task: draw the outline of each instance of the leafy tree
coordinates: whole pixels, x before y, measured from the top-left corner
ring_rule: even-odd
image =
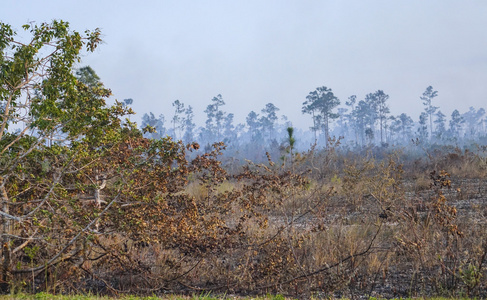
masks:
[[[357,97],[356,95],[352,95],[348,97],[348,102],[347,100],[345,104],[351,108],[351,111],[353,111],[355,107],[355,105],[357,102]]]
[[[399,122],[400,120],[400,125],[401,131],[403,135],[403,140],[407,140],[408,139],[410,134],[411,134],[411,130],[413,126],[414,122],[411,117],[404,113],[402,113],[402,114],[398,116]]]
[[[477,110],[473,107],[470,107],[468,111],[461,116],[467,125],[468,129],[468,134],[473,137],[476,135],[479,129],[483,122],[482,119],[485,114],[485,109],[481,108]]]
[[[235,130],[235,126],[233,125],[234,117],[234,113],[230,113],[226,115],[224,122],[224,128],[225,144],[229,145],[232,144],[236,144],[237,142],[237,136]]]
[[[194,141],[194,137],[196,126],[197,125],[193,122],[194,116],[194,114],[192,106],[188,105],[188,106],[185,111],[185,115],[183,123],[184,123],[185,133],[183,139],[185,142],[190,143]]]
[[[133,99],[131,98],[127,98],[122,101],[122,107],[124,107],[124,109],[127,109],[128,115],[128,120],[130,123],[130,116],[135,113],[130,106],[133,104]]]
[[[429,119],[430,136],[432,137],[433,131],[433,119],[432,117],[436,111],[437,111],[438,107],[432,105],[432,101],[436,96],[437,98],[438,92],[434,91],[432,86],[428,86],[423,94],[420,98],[425,106],[425,113],[428,115]]]
[[[244,135],[245,128],[245,124],[241,123],[239,123],[235,126],[234,131],[234,135],[237,136],[237,137],[242,135],[243,133]]]
[[[383,134],[384,129],[386,125],[387,116],[390,112],[389,108],[386,102],[389,98],[389,95],[385,94],[382,90],[375,91],[377,92],[367,94],[365,98],[365,102],[367,105],[365,112],[367,116],[369,127],[372,131],[375,131],[375,124],[377,120],[379,120],[380,134],[381,144],[384,143]]]
[[[355,118],[354,113],[357,101],[357,95],[353,95],[348,98],[348,101],[346,101],[346,105],[350,107],[350,113],[346,115],[348,122],[353,129],[355,134],[355,143],[358,144],[358,140],[359,134],[361,129],[358,127],[361,127],[357,124],[357,120]]]
[[[425,141],[428,137],[428,130],[427,123],[428,115],[426,112],[422,112],[420,115],[419,120],[419,124],[418,131],[419,137],[421,141]]]
[[[90,66],[86,66],[81,68],[76,71],[76,76],[80,82],[92,88],[99,87],[102,85],[99,77],[95,72]]]
[[[370,106],[363,100],[362,100],[358,102],[351,114],[354,120],[354,127],[361,139],[361,144],[364,145],[365,141],[365,131],[366,131],[370,113]],[[371,130],[373,129],[368,128]]]
[[[392,116],[389,118],[391,121],[390,131],[401,137],[399,139],[395,139],[402,142],[408,141],[410,138],[411,134],[411,130],[414,124],[414,122],[411,117],[404,113],[400,114],[402,115],[396,116]]]
[[[214,105],[210,104],[210,106],[209,104],[204,112],[207,114],[207,118],[205,122],[205,127],[203,132],[202,130],[202,137],[208,140],[214,140],[215,138],[215,134],[216,128],[214,123],[214,119],[216,114],[216,108]]]
[[[397,140],[396,136],[401,132],[401,122],[399,118],[395,116],[390,116],[389,119],[391,121],[389,129],[390,133],[390,139],[393,140]]]
[[[302,112],[304,114],[311,114],[312,116],[313,126],[309,128],[314,132],[315,144],[317,141],[317,132],[320,128],[321,120],[321,118],[318,119],[318,107],[311,102],[307,101],[303,103]]]
[[[287,129],[288,137],[287,142],[289,146],[288,147],[290,155],[291,167],[294,173],[294,152],[293,154],[294,146],[296,141],[294,135],[293,136],[294,131],[294,128],[292,127],[288,127]]]
[[[273,137],[273,134],[275,130],[275,126],[278,119],[277,112],[280,110],[275,105],[271,103],[267,103],[264,109],[262,109],[263,116],[260,119],[261,125],[262,123],[263,130],[268,132],[270,141]]]
[[[375,92],[375,99],[378,112],[378,117],[380,126],[381,144],[385,143],[384,142],[383,137],[383,130],[386,126],[387,116],[390,112],[390,110],[386,102],[389,98],[389,95],[385,94],[382,90],[379,90]]]
[[[315,123],[314,126],[315,127],[320,124],[316,124],[317,120],[315,116],[319,114],[321,117],[322,127],[325,134],[326,145],[328,145],[329,135],[329,126],[330,120],[338,118],[338,114],[333,113],[333,109],[339,105],[340,103],[339,99],[333,94],[332,90],[324,86],[319,87],[314,91],[310,92],[306,98],[307,100],[303,103],[302,112],[305,113],[309,113],[313,115],[313,119]]]
[[[347,114],[346,114],[348,110],[347,108],[340,108],[342,107],[338,108],[338,114],[339,116],[336,124],[336,128],[338,128],[338,135],[343,137],[347,136],[349,129],[348,131],[349,126]]]
[[[74,64],[80,61],[83,49],[93,51],[100,41],[100,30],[86,31],[84,35],[70,30],[68,23],[56,20],[49,24],[24,25],[23,30],[31,37],[27,42],[17,41],[16,32],[8,25],[0,22],[0,49],[2,53],[0,61],[0,102],[4,104],[0,117],[0,191],[2,207],[0,213],[3,219],[2,236],[2,282],[8,283],[12,274],[42,270],[66,260],[87,236],[82,233],[94,226],[103,213],[96,217],[90,212],[75,211],[73,197],[76,189],[69,178],[80,176],[97,157],[93,152],[102,153],[105,144],[113,143],[121,126],[120,117],[127,112],[118,101],[115,106],[108,107],[105,100],[110,94],[91,68],[81,68],[75,75]],[[13,257],[32,243],[38,243],[49,255],[32,270],[20,264],[15,267]],[[46,243],[48,236],[57,238],[50,243]],[[13,124],[21,129],[12,134]],[[82,158],[86,164],[75,166]],[[10,247],[16,245],[15,250]]]
[[[284,127],[284,130],[287,130],[287,127],[292,127],[292,123],[286,115],[282,115],[281,117],[281,121],[283,122],[282,126]]]
[[[174,115],[172,120],[173,124],[173,128],[174,134],[175,139],[178,139],[178,136],[181,137],[181,133],[184,129],[185,123],[184,124],[182,115],[185,111],[184,103],[180,102],[179,100],[175,100],[172,104],[174,108]]]
[[[483,108],[479,108],[477,111],[476,116],[477,122],[476,127],[481,131],[483,130],[483,126],[485,118],[484,117],[486,113],[485,109]]]
[[[127,98],[129,99],[124,99],[123,102],[123,106],[127,106],[126,107],[133,104],[133,99],[131,98]]]
[[[223,126],[223,122],[225,117],[225,113],[221,110],[221,106],[225,105],[224,101],[221,94],[216,95],[218,96],[212,98],[212,103],[208,105],[205,111],[203,111],[207,114],[206,127],[206,133],[208,139],[215,139],[220,140]]]
[[[435,133],[437,138],[441,139],[443,137],[447,130],[446,129],[446,116],[440,111],[442,110],[438,110],[435,115],[436,117],[435,121],[433,122],[436,124],[436,128]]]
[[[378,110],[376,98],[375,93],[371,93],[367,94],[364,100],[365,101],[364,110],[368,127],[369,128],[374,132],[375,132],[375,125],[378,118]]]
[[[373,143],[374,139],[374,130],[373,132],[372,128],[368,128],[365,130],[365,134],[368,144],[371,145]]]
[[[151,112],[149,114],[145,113],[142,118],[142,121],[141,126],[146,133],[152,138],[157,139],[162,138],[165,134],[166,130],[164,126],[165,120],[164,114],[160,114],[158,118],[156,118],[154,114]]]
[[[239,245],[240,238],[250,240],[241,229],[249,226],[245,219],[263,219],[257,216],[259,203],[253,200],[251,206],[247,200],[254,195],[255,188],[217,195],[216,187],[228,178],[217,157],[225,146],[215,143],[213,150],[187,161],[187,152],[198,149],[198,144],[184,144],[169,137],[147,140],[132,122],[120,122],[128,110],[120,102],[108,107],[105,101],[110,93],[98,79],[89,87],[74,75],[73,64],[81,58],[81,48],[95,49],[91,42],[98,43],[98,34],[85,36],[69,30],[67,23],[55,21],[51,24],[25,28],[33,39],[27,43],[16,42],[14,32],[5,24],[0,24],[0,43],[3,58],[0,62],[0,100],[5,104],[0,117],[0,216],[2,220],[2,284],[9,285],[16,278],[24,282],[26,278],[32,278],[32,287],[40,286],[39,281],[62,277],[64,282],[105,276],[104,281],[116,271],[122,273],[130,272],[140,277],[149,270],[134,258],[131,244],[150,243],[162,245],[162,251],[175,252],[186,262],[188,256],[201,260],[211,253],[223,253],[222,247]],[[190,177],[203,184],[207,192],[205,197],[199,200],[185,191]],[[229,215],[236,211],[246,216],[231,224],[226,223]],[[185,271],[171,271],[169,276],[184,276]],[[15,132],[15,125],[28,128]],[[276,180],[276,187],[270,186],[272,190],[284,184]],[[29,262],[24,261],[25,254],[29,255]],[[157,119],[151,114],[148,121]],[[253,180],[248,178],[245,186]]]
[[[450,131],[452,136],[455,137],[459,137],[459,134],[463,124],[465,121],[461,115],[460,114],[458,110],[454,110],[451,115],[451,119],[449,123],[450,127]]]
[[[249,129],[249,132],[251,136],[251,141],[254,141],[259,140],[261,123],[260,124],[258,114],[253,111],[251,111],[246,118],[246,122]]]

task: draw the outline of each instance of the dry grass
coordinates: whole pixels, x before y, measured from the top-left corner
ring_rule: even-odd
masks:
[[[233,232],[219,242],[219,247],[209,248],[201,252],[182,251],[179,244],[152,243],[141,245],[126,238],[112,236],[100,241],[123,253],[124,265],[114,257],[82,266],[94,270],[98,262],[101,266],[96,273],[110,288],[105,287],[103,292],[114,294],[124,287],[129,287],[120,292],[149,294],[153,291],[182,291],[189,294],[210,291],[215,294],[282,294],[297,297],[354,297],[360,295],[379,297],[402,297],[428,295],[457,296],[484,296],[487,285],[486,263],[487,243],[487,206],[481,200],[472,203],[472,199],[484,199],[487,193],[484,177],[457,181],[462,172],[479,175],[484,169],[475,169],[474,163],[461,161],[454,177],[439,171],[433,175],[413,169],[415,164],[403,165],[396,154],[381,160],[357,157],[335,162],[327,159],[322,167],[315,162],[314,167],[323,169],[316,176],[303,173],[309,180],[300,182],[298,177],[288,177],[281,175],[288,171],[277,168],[265,168],[244,180],[225,180],[210,189],[194,180],[182,191],[208,212],[198,211],[197,222],[206,222],[213,218],[218,219],[215,232]],[[228,210],[221,216],[214,206],[231,200]],[[448,161],[462,159],[454,155],[443,158]],[[202,233],[211,228],[189,227]],[[296,174],[306,167],[296,164]],[[192,237],[196,245],[204,242]]]

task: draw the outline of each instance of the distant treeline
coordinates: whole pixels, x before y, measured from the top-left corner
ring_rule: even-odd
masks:
[[[331,89],[323,86],[309,93],[302,105],[302,113],[312,118],[313,126],[306,130],[297,130],[295,135],[297,140],[296,148],[300,150],[308,149],[312,146],[326,147],[329,142],[339,140],[341,145],[353,149],[374,146],[386,147],[408,145],[413,141],[417,144],[448,144],[457,145],[482,141],[486,136],[486,126],[485,109],[472,107],[462,114],[456,108],[448,118],[434,102],[439,93],[430,85],[418,99],[424,106],[424,111],[414,118],[405,113],[391,115],[388,103],[389,97],[382,89],[368,94],[361,100],[355,95],[349,96],[344,106],[340,106],[341,102],[333,93]],[[223,141],[234,155],[236,152],[245,157],[254,159],[262,156],[267,152],[275,152],[286,147],[287,128],[293,126],[291,121],[284,115],[278,116],[279,109],[274,103],[268,103],[259,111],[252,111],[248,113],[245,124],[234,122],[234,114],[226,111],[224,98],[220,94],[212,98],[205,111],[206,119],[204,126],[197,126],[194,121],[194,108],[177,100],[172,103],[173,113],[159,116],[152,112],[143,115],[141,127],[146,129],[145,136],[156,139],[168,135],[175,139],[189,143],[195,141],[208,146],[215,142]],[[125,101],[131,103],[131,98]]]

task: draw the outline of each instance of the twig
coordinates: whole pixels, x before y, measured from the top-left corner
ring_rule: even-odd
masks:
[[[310,277],[331,269],[338,266],[351,259],[358,256],[362,256],[368,254],[372,248],[372,246],[378,235],[382,227],[383,222],[381,221],[377,230],[374,236],[366,249],[361,252],[350,255],[336,263],[331,265],[327,265],[307,274],[297,276],[283,282],[278,283],[277,285],[282,285],[288,284],[294,281],[304,278]],[[276,284],[272,284],[270,285],[257,287],[258,290],[270,288],[276,286]]]
[[[63,248],[55,255],[48,261],[42,266],[34,268],[19,270],[13,270],[12,273],[25,273],[41,271],[54,264],[55,264],[64,259],[65,258],[57,259],[84,233],[89,230],[89,228],[97,222],[106,212],[118,198],[122,192],[119,192],[115,197],[105,208],[101,213],[84,228],[66,244],[64,248]]]

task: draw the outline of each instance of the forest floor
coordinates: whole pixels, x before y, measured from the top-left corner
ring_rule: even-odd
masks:
[[[456,208],[457,212],[457,223],[460,228],[466,229],[472,226],[480,228],[484,231],[487,227],[487,178],[456,178],[452,177],[452,184],[450,189],[444,189],[443,192],[447,200],[448,204]],[[403,270],[413,271],[413,265],[405,266],[396,265],[396,267],[389,269],[387,276],[380,274],[372,274],[363,280],[368,282],[368,295],[387,298],[408,297],[412,295],[418,295],[418,289],[420,295],[433,295],[439,293],[435,288],[419,280],[413,283],[410,274],[406,274]],[[408,182],[405,185],[412,188],[406,192],[407,197],[407,201],[426,202],[435,197],[435,194],[430,190],[415,190],[416,183]],[[487,299],[487,290],[481,288],[479,295],[481,299]],[[356,289],[357,290],[350,289],[351,294],[359,295],[367,291]],[[423,274],[420,276],[429,277],[434,277],[436,273],[433,269],[427,274]],[[421,283],[422,287],[418,288]]]

